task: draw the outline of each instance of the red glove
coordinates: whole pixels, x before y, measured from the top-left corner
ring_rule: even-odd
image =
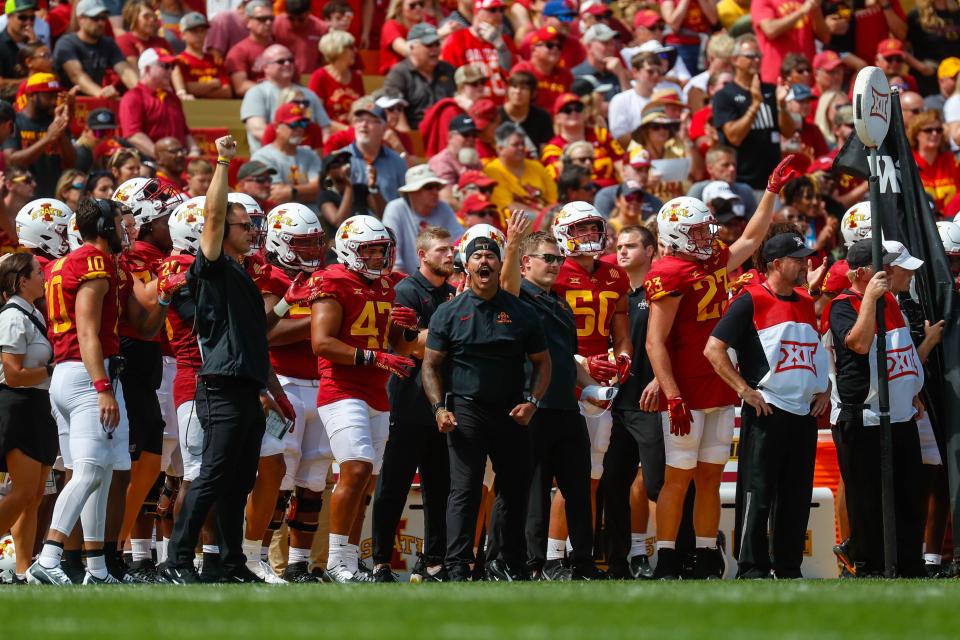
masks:
[[[618,375],[618,366],[610,362],[606,354],[591,356],[587,359],[587,366],[589,375],[595,380],[605,383],[609,382],[609,380]]]
[[[681,397],[677,397],[668,400],[668,411],[670,427],[670,432],[672,435],[685,436],[689,434],[691,430],[692,415]]]
[[[632,361],[629,355],[625,354],[621,354],[617,356],[616,363],[618,371],[617,372],[617,376],[620,384],[623,385],[629,378],[631,374]]]
[[[386,370],[400,378],[408,378],[415,365],[414,361],[409,358],[392,354],[387,352],[366,350],[362,352],[360,364],[376,366],[382,369]]]
[[[183,271],[174,274],[164,275],[159,278],[158,285],[158,294],[163,294],[168,297],[172,295],[186,284],[187,271]]]
[[[291,421],[295,421],[296,417],[295,411],[291,403],[285,394],[280,394],[273,397],[275,401],[281,410],[284,417]]]
[[[316,300],[319,296],[319,292],[310,282],[310,276],[303,272],[296,276],[287,289],[283,296],[283,300],[291,306],[303,303],[309,304]]]
[[[394,305],[391,311],[391,320],[393,324],[403,329],[418,330],[419,319],[416,313],[413,309],[404,306]]]
[[[768,180],[766,190],[775,194],[779,194],[784,185],[791,180],[799,176],[799,174],[792,165],[797,155],[795,154],[790,154],[781,161],[773,171]]]

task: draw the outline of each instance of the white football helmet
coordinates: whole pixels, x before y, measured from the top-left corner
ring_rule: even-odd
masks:
[[[660,243],[671,248],[676,252],[699,259],[709,259],[713,254],[719,226],[705,203],[696,198],[684,196],[672,199],[662,206],[657,216],[657,227]]]
[[[556,215],[552,228],[553,234],[563,255],[570,256],[582,255],[595,256],[601,254],[607,242],[606,229],[606,221],[592,204],[582,201],[574,201],[564,205]],[[577,232],[576,226],[585,223],[597,223],[599,227],[599,240],[590,240],[589,236],[594,232]]]
[[[951,256],[960,256],[960,225],[954,222],[944,221],[939,221],[936,224],[946,255]]]
[[[870,201],[858,203],[850,207],[845,213],[841,220],[841,231],[846,247],[849,247],[856,242],[860,240],[872,237],[872,218]]]
[[[84,242],[80,234],[75,213],[70,216],[67,228],[67,237],[70,251],[78,250],[84,243]]]
[[[15,219],[17,236],[21,245],[31,249],[39,249],[54,258],[59,258],[65,255],[70,249],[67,238],[67,229],[72,213],[68,206],[60,200],[43,198],[34,200],[23,206],[17,214]]]
[[[335,252],[339,262],[343,264],[350,270],[372,278],[379,277],[390,273],[395,262],[396,242],[392,234],[380,220],[368,215],[356,215],[345,220],[337,230],[335,240]],[[364,249],[384,244],[386,250],[383,263],[380,267],[370,267],[367,263],[369,256],[364,256]]]
[[[205,196],[197,196],[186,201],[177,206],[168,223],[173,249],[192,255],[196,255],[199,249],[201,236],[204,220],[204,214]]]
[[[289,269],[309,272],[318,269],[322,264],[325,236],[318,217],[311,209],[300,203],[288,203],[273,208],[267,215],[267,230],[265,247],[268,254],[273,254],[280,265]]]
[[[466,247],[474,238],[481,237],[487,237],[493,239],[499,246],[502,258],[506,243],[506,239],[503,233],[496,227],[492,225],[481,223],[468,228],[464,233],[458,242],[457,247],[460,259],[461,265],[465,266],[467,262]]]
[[[157,179],[138,177],[129,179],[117,187],[111,199],[120,203],[129,208],[134,215],[138,227],[149,223],[159,218],[172,213],[176,207],[184,201],[184,196],[170,185],[162,185]]]

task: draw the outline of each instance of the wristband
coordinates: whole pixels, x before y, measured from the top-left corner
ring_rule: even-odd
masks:
[[[112,385],[111,381],[107,378],[103,378],[93,382],[93,385],[97,393],[102,393],[108,391],[112,391]]]
[[[356,349],[355,352],[354,364],[360,366],[370,365],[374,363],[376,359],[375,351]]]
[[[162,297],[158,296],[158,304],[164,307],[170,306],[172,299],[168,299],[165,301]]]
[[[217,164],[224,166],[229,166],[230,162],[230,159],[222,156],[217,157]]]
[[[285,316],[292,306],[282,298],[276,303],[273,309],[274,314],[281,318]]]

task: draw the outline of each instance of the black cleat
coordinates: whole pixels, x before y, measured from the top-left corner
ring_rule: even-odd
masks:
[[[373,570],[360,558],[358,561],[358,573],[363,574],[372,579],[373,574]]]
[[[850,538],[848,538],[833,547],[833,552],[835,555],[843,570],[845,570],[849,576],[854,577],[857,575],[857,571],[856,564],[850,556]]]
[[[650,564],[648,556],[644,555],[639,555],[630,558],[629,565],[629,571],[631,576],[635,579],[649,580],[654,578],[654,571]]]
[[[85,577],[86,571],[85,567],[82,562],[74,562],[67,558],[65,554],[61,563],[61,568],[73,584],[77,585],[81,585]]]
[[[178,567],[165,563],[158,572],[158,581],[167,584],[185,585],[190,584],[199,584],[203,582],[192,566],[186,567]]]
[[[281,578],[290,583],[319,583],[324,582],[323,578],[316,573],[312,573],[308,571],[308,562],[296,562],[288,565],[282,573]]]
[[[471,571],[469,567],[455,566],[447,571],[447,582],[471,582]]]
[[[219,554],[204,554],[204,556],[199,573],[199,579],[205,583],[219,583],[224,581],[224,575],[222,567]]]
[[[394,573],[389,565],[383,565],[374,568],[372,576],[373,576],[373,582],[378,583],[398,583],[399,581],[398,575]]]
[[[154,584],[158,582],[157,577],[157,567],[151,559],[136,561],[130,564],[129,569],[126,573],[124,581],[129,584]]]
[[[540,580],[551,581],[569,581],[573,578],[571,570],[563,565],[563,561],[559,559],[546,560],[544,565],[541,569],[538,575]]]
[[[601,581],[609,579],[607,574],[592,564],[591,564],[581,568],[575,567],[570,570],[570,579],[576,581]]]
[[[654,573],[654,579],[663,580],[676,580],[681,579],[681,568],[679,555],[675,549],[662,548],[658,550],[657,564]]]
[[[229,573],[224,572],[222,582],[233,584],[239,583],[242,584],[263,584],[267,583],[264,579],[258,576],[245,565],[241,565]]]
[[[490,581],[505,582],[509,582],[522,581],[524,577],[509,567],[506,562],[500,559],[494,559],[486,564],[486,580]]]
[[[720,550],[700,547],[696,549],[695,554],[696,561],[694,575],[695,579],[710,580],[722,579],[724,568],[720,560]]]

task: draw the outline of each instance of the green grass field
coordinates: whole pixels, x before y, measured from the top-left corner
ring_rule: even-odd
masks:
[[[816,640],[836,638],[956,639],[960,633],[957,617],[960,581],[867,581],[723,582],[723,583],[592,583],[425,585],[308,585],[283,587],[245,586],[52,588],[0,587],[0,639],[71,638],[162,638],[166,640],[260,638],[445,638],[490,640],[501,637],[554,640],[566,639],[651,638],[764,638]]]

